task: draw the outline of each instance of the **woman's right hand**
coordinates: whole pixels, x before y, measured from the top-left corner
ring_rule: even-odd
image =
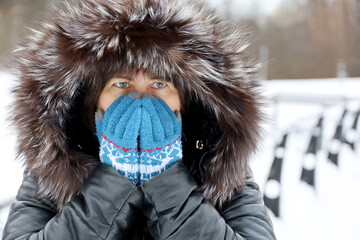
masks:
[[[139,183],[139,171],[138,142],[138,138],[141,121],[141,103],[140,94],[132,91],[130,94],[121,96],[113,102],[105,112],[102,120],[102,113],[98,111],[96,114],[95,120],[97,133],[100,145],[100,154],[99,154],[101,162],[109,165],[116,169],[120,173],[129,179],[132,183],[137,184]]]

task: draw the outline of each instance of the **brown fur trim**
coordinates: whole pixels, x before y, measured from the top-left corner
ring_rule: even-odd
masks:
[[[88,144],[81,150],[80,138],[75,138],[68,131],[73,128],[72,115],[77,112],[75,101],[81,89],[85,90],[84,111],[91,116],[99,92],[108,78],[118,70],[144,69],[158,76],[171,80],[179,90],[183,98],[197,99],[214,115],[222,129],[222,134],[216,145],[216,153],[211,162],[206,174],[206,180],[202,188],[205,196],[220,204],[230,198],[233,191],[245,184],[245,176],[249,170],[248,161],[249,156],[256,148],[259,132],[260,113],[258,109],[259,97],[254,79],[257,66],[246,59],[244,52],[246,46],[242,33],[230,27],[217,18],[217,14],[192,1],[180,0],[80,0],[67,3],[64,11],[56,10],[58,16],[43,24],[39,30],[35,30],[14,54],[19,84],[14,88],[15,99],[12,120],[18,130],[19,136],[18,155],[24,157],[27,170],[37,178],[39,183],[39,194],[57,201],[60,208],[76,194],[84,181],[99,161],[90,153],[93,148]],[[87,95],[86,91],[94,91]]]

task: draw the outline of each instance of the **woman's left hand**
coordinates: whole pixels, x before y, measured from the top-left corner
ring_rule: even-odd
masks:
[[[142,100],[142,118],[139,138],[140,140],[139,145],[140,183],[143,183],[151,178],[164,171],[182,158],[181,129],[181,117],[180,112],[174,113],[170,108],[163,100],[152,95],[145,95]]]

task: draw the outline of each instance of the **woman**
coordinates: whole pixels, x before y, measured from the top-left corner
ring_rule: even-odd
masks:
[[[19,77],[17,86],[13,90],[15,97],[12,120],[18,132],[18,153],[25,161],[24,181],[11,208],[3,239],[275,239],[271,222],[257,185],[252,179],[248,161],[250,155],[256,148],[260,130],[259,98],[254,80],[256,66],[245,59],[242,35],[218,19],[216,13],[193,1],[155,0],[83,0],[66,4],[65,10],[56,10],[55,17],[33,33],[15,53],[13,63]]]

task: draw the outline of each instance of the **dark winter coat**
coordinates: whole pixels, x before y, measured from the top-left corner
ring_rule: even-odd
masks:
[[[243,36],[217,18],[215,13],[204,8],[198,1],[171,0],[79,0],[65,4],[64,10],[55,9],[53,18],[39,29],[32,32],[13,55],[12,67],[17,71],[18,81],[13,91],[15,98],[11,119],[18,132],[18,156],[24,160],[25,166],[24,181],[12,206],[4,234],[4,239],[275,239],[272,227],[258,187],[252,179],[248,161],[250,154],[256,150],[260,129],[259,97],[254,79],[256,68],[244,55]],[[135,69],[145,69],[159,77],[172,81],[180,93],[182,102],[183,136],[183,159],[167,170],[139,186],[135,186],[110,166],[100,163],[98,155],[99,145],[95,136],[94,117],[97,99],[108,78],[118,71],[126,71]]]

